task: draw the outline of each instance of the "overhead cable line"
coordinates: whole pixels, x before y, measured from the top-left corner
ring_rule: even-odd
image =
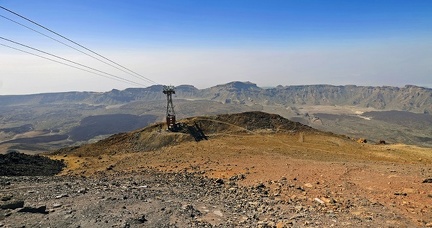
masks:
[[[106,61],[104,61],[79,49],[68,44],[51,36],[45,34],[32,28],[14,20],[5,16],[1,15],[0,16],[1,17],[5,19],[17,24],[30,30],[48,38],[66,46],[79,52],[90,57],[108,65],[121,71],[125,73],[129,74],[131,73],[110,63]],[[137,77],[135,78],[143,79],[137,76],[132,74],[132,76]],[[149,83],[148,79],[146,82]],[[152,83],[154,82],[149,82]]]
[[[102,73],[121,80],[134,84],[144,86],[144,85],[115,75],[99,70],[82,64],[65,58],[49,53],[33,47],[17,42],[0,36],[0,39],[16,44],[33,50],[40,52],[44,54],[49,55],[62,60],[65,61],[84,67],[97,72]]]
[[[6,8],[2,6],[0,6],[0,8],[19,17],[32,23],[56,35],[80,47],[104,59],[124,69],[141,78],[147,80],[147,81],[156,84],[160,84],[140,74],[133,71],[128,68],[121,65],[113,61],[82,45],[58,33],[34,21],[17,13]]]
[[[121,80],[120,79],[105,75],[92,71],[87,70],[83,68],[77,67],[73,65],[69,64],[53,59],[40,55],[26,51],[25,50],[14,47],[4,44],[0,43],[0,46],[2,46],[15,50],[28,54],[42,58],[50,61],[54,62],[71,67],[77,69],[90,73],[91,73],[104,77],[115,80],[123,82],[125,81]],[[136,84],[139,85],[141,84]]]

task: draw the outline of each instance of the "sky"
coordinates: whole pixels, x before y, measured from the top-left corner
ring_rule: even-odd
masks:
[[[379,86],[394,86],[415,85],[432,88],[432,0],[364,0],[360,1],[332,0],[323,1],[319,0],[228,0],[160,0],[156,1],[138,0],[111,1],[93,0],[47,0],[41,1],[19,0],[0,0],[0,6],[19,14],[81,45],[138,74],[134,74],[105,64],[88,56],[93,54],[60,37],[5,10],[0,8],[0,95],[23,94],[72,91],[105,91],[135,87],[145,87],[157,84],[175,85],[189,84],[201,89],[234,81],[250,81],[262,87],[317,84]],[[81,70],[45,59],[48,58],[87,70]],[[52,37],[81,51],[79,52],[52,39]],[[9,41],[17,42],[44,52],[39,52]],[[45,58],[22,52],[34,53]]]

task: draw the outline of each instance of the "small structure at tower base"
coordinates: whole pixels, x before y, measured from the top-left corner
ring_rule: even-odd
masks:
[[[175,115],[169,115],[171,116],[167,116],[166,119],[166,123],[169,130],[174,131],[176,124],[176,119]]]

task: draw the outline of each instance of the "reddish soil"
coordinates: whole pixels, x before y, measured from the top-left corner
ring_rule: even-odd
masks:
[[[432,220],[432,185],[421,181],[432,176],[432,153],[431,149],[400,145],[376,145],[360,144],[350,139],[318,132],[308,133],[261,133],[221,134],[210,136],[209,141],[193,142],[184,142],[175,146],[164,147],[158,150],[136,153],[105,154],[100,151],[97,156],[73,155],[57,155],[57,159],[64,158],[68,164],[68,169],[64,171],[65,175],[89,175],[122,171],[130,172],[139,170],[152,169],[169,172],[197,172],[206,177],[229,179],[239,174],[246,177],[238,183],[248,186],[264,183],[271,188],[271,192],[282,199],[299,198],[305,199],[311,204],[315,203],[315,197],[326,203],[351,201],[356,202],[369,201],[373,204],[383,205],[393,213],[393,217],[385,216],[380,218],[380,211],[374,211],[365,203],[364,207],[357,205],[357,209],[351,212],[353,217],[380,219],[388,226],[404,226],[397,219],[404,218],[420,226],[429,225]],[[293,185],[302,187],[304,191],[293,191],[286,187],[282,187],[276,183],[285,180]],[[109,166],[114,167],[111,171],[106,171]],[[178,134],[162,132],[159,134]]]

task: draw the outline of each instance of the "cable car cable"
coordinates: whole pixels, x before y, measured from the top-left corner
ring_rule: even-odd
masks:
[[[115,80],[123,82],[125,82],[126,81],[121,80],[117,78],[112,77],[105,75],[93,71],[85,70],[87,69],[77,67],[70,64],[65,63],[60,61],[43,56],[33,53],[27,51],[14,47],[4,44],[0,43],[0,46],[8,47],[8,48],[12,49],[28,54],[42,58],[50,61],[54,62],[71,67],[77,69],[87,72],[91,73],[104,77]],[[136,83],[133,83],[133,84],[137,85],[141,85],[140,84]],[[132,84],[132,83],[127,81],[126,82],[128,83]]]
[[[127,81],[131,83],[136,83],[136,82],[120,77],[94,68],[76,62],[53,54],[49,53],[33,47],[17,42],[0,36],[0,39],[22,46],[48,55],[55,57],[68,62],[84,67],[92,70],[95,71],[111,76],[122,80]],[[139,83],[137,83],[137,84],[138,84],[145,86]]]
[[[105,57],[74,41],[50,29],[32,20],[17,13],[2,6],[0,6],[0,8],[13,14],[36,25],[70,42],[94,54],[118,66],[126,70],[131,72],[136,75],[145,79],[155,84],[159,84],[154,81],[123,66]]]
[[[48,38],[66,46],[75,50],[81,53],[99,61],[106,64],[123,72],[131,75],[139,79],[147,81],[145,82],[147,83],[154,83],[150,81],[137,76],[108,62],[102,60],[81,50],[70,45],[55,38],[45,34],[32,28],[14,20],[5,16],[1,15],[0,16],[1,17],[12,22],[17,24],[30,30]]]

